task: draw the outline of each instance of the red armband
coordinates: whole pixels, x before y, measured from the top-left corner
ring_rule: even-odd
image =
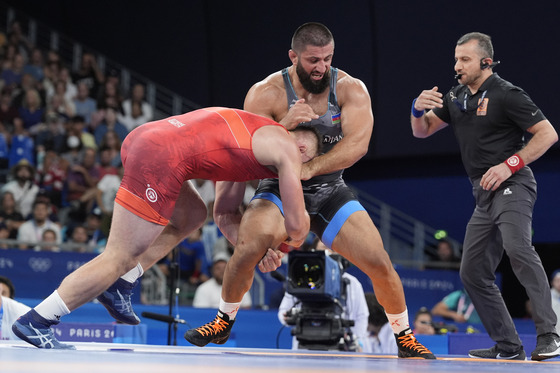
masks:
[[[525,166],[525,164],[523,160],[518,154],[514,154],[514,155],[508,158],[504,163],[508,166],[512,173],[513,174],[514,174]]]

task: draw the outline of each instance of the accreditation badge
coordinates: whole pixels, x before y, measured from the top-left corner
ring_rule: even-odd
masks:
[[[489,98],[481,98],[483,99],[479,99],[477,111],[477,116],[486,116],[487,112],[487,109]]]

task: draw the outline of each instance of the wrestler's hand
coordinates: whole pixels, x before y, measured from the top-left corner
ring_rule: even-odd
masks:
[[[490,190],[494,191],[507,179],[512,175],[512,173],[508,166],[504,163],[502,163],[497,165],[490,168],[483,176],[480,182],[480,186],[485,190]]]
[[[429,90],[425,90],[418,96],[414,105],[416,110],[421,111],[428,109],[440,108],[443,107],[443,101],[442,97],[443,97],[442,93],[438,92],[438,87],[436,86]]]
[[[319,117],[307,103],[305,103],[305,99],[299,99],[289,110],[287,114],[280,122],[286,129],[291,130],[295,128],[298,124],[308,122],[314,119],[318,119]]]
[[[269,248],[266,254],[261,260],[258,265],[259,270],[263,273],[271,272],[277,269],[282,263],[282,258],[284,257],[284,253],[277,249],[273,249]]]
[[[302,164],[302,166],[300,174],[300,179],[303,180],[308,180],[312,178],[315,174],[312,168],[312,163],[311,165],[312,160],[308,162]]]

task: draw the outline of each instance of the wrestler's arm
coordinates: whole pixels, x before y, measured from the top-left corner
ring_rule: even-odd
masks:
[[[369,94],[364,84],[359,80],[346,75],[340,79],[337,85],[337,91],[339,104],[341,108],[341,120],[342,130],[344,137],[328,152],[304,164],[302,171],[302,180],[306,180],[316,175],[326,174],[350,167],[365,155],[368,149],[374,121]]]
[[[301,154],[297,146],[289,134],[282,128],[275,126],[266,126],[259,129],[254,133],[253,140],[253,151],[256,158],[261,164],[274,167],[278,174],[280,193],[283,205],[284,215],[284,223],[289,239],[290,245],[297,247],[303,243],[309,231],[310,225],[309,216],[306,211],[305,206],[300,178],[302,162]]]
[[[298,100],[287,112],[287,99],[281,76],[278,72],[270,76],[261,82],[257,83],[251,87],[246,96],[244,103],[244,110],[275,120],[290,130],[296,127],[299,123],[308,122],[319,117],[318,115],[314,113],[310,106],[306,104],[304,99]]]
[[[243,200],[246,182],[218,181],[215,188],[215,199],[213,212],[214,220],[220,230],[229,241],[234,245],[236,245],[238,233],[242,215],[240,209]]]
[[[276,116],[277,112],[277,102],[281,94],[281,93],[277,86],[272,82],[274,74],[273,74],[264,80],[257,83],[252,86],[245,97],[243,109],[246,111],[266,117],[270,119],[277,120]]]
[[[218,181],[216,184],[216,195],[213,212],[214,220],[220,230],[224,235],[232,244],[236,245],[242,217],[240,206],[243,200],[246,183],[242,182]],[[283,253],[276,249],[268,248],[267,252],[258,264],[258,268],[264,273],[276,270],[282,263]]]

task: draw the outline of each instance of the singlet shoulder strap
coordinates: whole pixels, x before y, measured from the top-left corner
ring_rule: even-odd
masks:
[[[284,82],[285,87],[288,106],[289,107],[298,99],[290,79],[288,72],[288,68],[284,68],[282,71],[282,75]]]
[[[336,92],[338,69],[331,66],[331,74],[330,87],[329,102],[334,106],[338,106],[337,101],[337,97]]]

